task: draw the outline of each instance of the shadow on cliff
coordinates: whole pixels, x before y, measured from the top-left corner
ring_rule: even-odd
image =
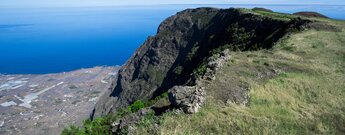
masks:
[[[201,28],[196,24],[200,24],[196,21],[189,33],[190,36],[188,44],[185,48],[181,48],[178,56],[172,67],[170,69],[161,86],[154,92],[153,97],[159,96],[175,85],[194,85],[195,83],[196,76],[194,72],[200,65],[205,64],[206,59],[211,56],[216,52],[227,48],[233,51],[246,51],[272,48],[275,43],[290,31],[294,29],[298,31],[301,30],[301,26],[309,22],[298,18],[290,21],[280,21],[265,17],[261,17],[251,14],[245,14],[236,9],[225,9],[227,10],[222,10],[213,17],[209,22],[206,27]],[[183,71],[179,74],[174,71],[178,67],[183,67]],[[192,53],[194,48],[198,48],[196,52],[193,54],[191,59],[185,59]],[[197,20],[202,21],[204,20]]]
[[[116,85],[108,96],[115,99],[113,104],[109,105],[99,105],[103,111],[110,112],[120,107],[124,107],[132,103],[136,100],[146,98],[154,98],[169,90],[172,87],[176,85],[194,85],[198,76],[202,75],[203,70],[202,66],[207,64],[207,60],[211,55],[219,54],[222,50],[227,49],[234,51],[247,51],[263,49],[270,49],[279,40],[288,33],[301,30],[308,21],[297,17],[291,20],[281,19],[246,12],[241,9],[226,9],[200,8],[198,9],[189,9],[181,12],[176,15],[169,18],[162,23],[155,37],[149,37],[146,41],[131,58],[119,73]],[[163,61],[169,56],[174,56],[173,61]],[[166,54],[172,51],[177,55]],[[161,68],[165,69],[161,71],[157,71]]]

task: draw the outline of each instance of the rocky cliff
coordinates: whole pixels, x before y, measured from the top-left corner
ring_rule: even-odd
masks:
[[[149,99],[160,95],[175,86],[179,85],[190,86],[195,85],[197,78],[206,73],[206,66],[210,57],[226,49],[233,51],[244,51],[270,48],[280,39],[289,32],[304,29],[310,21],[297,18],[281,18],[278,16],[270,16],[264,15],[244,9],[232,9],[198,8],[196,9],[188,9],[168,18],[160,24],[156,35],[147,39],[141,47],[137,50],[120,70],[116,82],[113,82],[112,86],[100,99],[95,107],[92,117],[102,116],[127,106],[139,99]]]

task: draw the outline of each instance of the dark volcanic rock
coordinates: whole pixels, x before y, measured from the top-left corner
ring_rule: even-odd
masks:
[[[328,18],[328,17],[319,13],[315,12],[311,12],[305,11],[307,12],[297,12],[293,14],[296,15],[307,17],[315,17],[324,18]]]
[[[255,14],[239,9],[232,9],[198,8],[196,9],[188,9],[168,18],[160,24],[157,34],[153,37],[149,37],[141,47],[136,51],[119,72],[117,81],[113,82],[112,86],[98,102],[95,107],[92,117],[104,115],[115,111],[120,108],[125,107],[139,99],[143,99],[152,98],[161,94],[176,85],[194,85],[195,81],[195,71],[199,66],[204,64],[210,56],[227,48],[231,51],[240,50],[253,50],[259,48],[271,48],[273,44],[288,32],[290,28],[297,29],[303,29],[303,25],[309,22],[299,19],[288,20],[280,20]]]

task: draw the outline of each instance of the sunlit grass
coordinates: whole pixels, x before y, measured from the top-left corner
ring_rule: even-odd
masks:
[[[275,134],[279,135],[284,134],[345,134],[345,76],[344,72],[345,62],[345,32],[333,32],[309,30],[304,32],[292,35],[278,44],[271,51],[242,52],[234,53],[232,61],[220,71],[216,78],[235,78],[246,81],[250,86],[250,102],[247,106],[225,103],[216,99],[212,95],[212,88],[221,85],[225,81],[214,81],[207,90],[210,96],[209,96],[206,104],[199,113],[190,115],[184,114],[167,113],[160,117],[158,125],[150,123],[142,124],[133,131],[137,134],[229,134]],[[267,65],[273,65],[277,67],[286,67],[287,70],[281,72],[273,77],[258,81],[255,75],[256,71],[250,69],[264,68],[263,63]]]

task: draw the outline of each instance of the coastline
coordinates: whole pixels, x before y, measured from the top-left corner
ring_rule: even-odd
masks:
[[[87,119],[100,95],[101,95],[108,89],[110,84],[117,74],[119,66],[110,67],[108,66],[98,66],[91,68],[84,68],[68,72],[41,74],[0,74],[0,124],[0,134],[60,134],[63,128],[72,124],[80,125],[84,119]]]

